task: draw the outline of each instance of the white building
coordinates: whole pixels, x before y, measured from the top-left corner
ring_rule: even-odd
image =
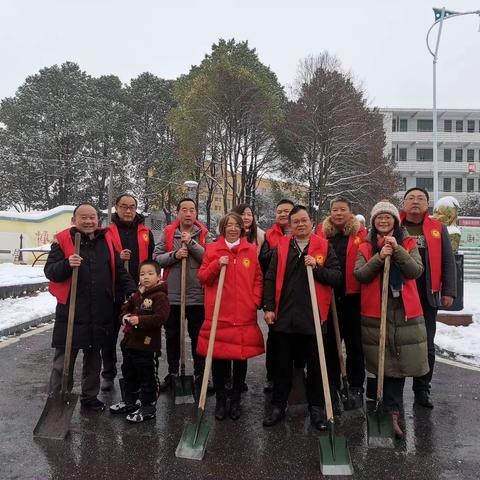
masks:
[[[480,110],[443,109],[438,111],[438,149],[439,197],[450,195],[461,201],[468,195],[478,195],[480,191]],[[384,117],[384,125],[386,136],[386,153],[392,156],[396,163],[396,168],[403,181],[403,190],[398,194],[401,195],[411,187],[417,186],[433,192],[432,109],[385,108],[380,110]]]

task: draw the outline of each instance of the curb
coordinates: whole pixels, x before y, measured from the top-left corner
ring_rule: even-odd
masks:
[[[28,295],[34,293],[38,291],[45,291],[48,286],[48,282],[42,282],[38,283],[26,284],[20,285],[16,285],[6,286],[0,287],[0,299],[4,299],[14,297],[20,297]]]
[[[30,328],[35,327],[43,323],[51,322],[55,318],[55,314],[51,314],[46,316],[41,317],[13,326],[0,330],[0,336],[5,336],[14,335],[19,333]]]

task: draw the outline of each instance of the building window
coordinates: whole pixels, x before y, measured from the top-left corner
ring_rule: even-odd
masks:
[[[451,178],[444,178],[443,181],[443,191],[446,192],[451,192]]]
[[[463,185],[462,178],[456,178],[455,181],[455,192],[462,192],[462,187]]]
[[[430,192],[433,191],[433,177],[417,177],[416,180],[416,187],[422,188]]]
[[[397,160],[396,159],[396,149],[394,148],[392,148],[391,156],[393,161]]]
[[[451,132],[452,130],[452,120],[444,120],[444,131],[447,132]]]
[[[433,149],[424,148],[420,148],[416,150],[416,160],[419,161],[433,161]]]
[[[467,125],[467,130],[469,133],[473,133],[475,130],[475,121],[473,120],[468,120]]]
[[[463,150],[461,149],[456,149],[455,152],[455,161],[458,162],[462,162],[463,160]]]
[[[474,162],[474,150],[472,149],[468,149],[467,152],[467,161],[470,162]]]
[[[392,132],[396,132],[397,130],[397,120],[398,119],[394,118],[392,120]]]
[[[456,123],[456,132],[463,132],[463,120],[457,120]]]
[[[400,148],[399,151],[399,161],[406,161],[407,159],[407,149],[405,148]]]
[[[432,132],[433,130],[433,120],[430,120],[421,119],[417,120],[417,131],[420,132]]]
[[[400,119],[400,132],[407,132],[408,128],[408,120],[406,119]]]
[[[444,149],[444,162],[451,162],[451,149]]]
[[[474,180],[473,178],[469,178],[468,180],[467,178],[467,192],[473,192],[474,190]]]

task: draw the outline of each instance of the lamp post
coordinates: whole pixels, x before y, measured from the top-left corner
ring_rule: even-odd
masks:
[[[438,133],[437,120],[436,85],[436,66],[438,58],[438,52],[442,29],[444,20],[460,16],[475,14],[480,16],[480,10],[464,12],[448,11],[444,7],[441,9],[433,8],[435,18],[435,22],[432,24],[427,33],[426,40],[427,48],[433,58],[433,120],[432,124],[433,136],[433,182],[434,206],[438,200],[438,190],[438,141],[437,137]],[[439,25],[438,33],[434,51],[430,48],[429,41],[429,36],[431,31],[438,23]]]

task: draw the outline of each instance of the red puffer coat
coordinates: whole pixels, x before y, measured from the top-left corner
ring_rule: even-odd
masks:
[[[220,237],[216,242],[207,245],[202,264],[199,270],[198,277],[205,290],[205,319],[198,338],[197,351],[199,355],[206,356],[211,328],[215,301],[220,271],[219,257],[224,256],[229,256],[229,261],[226,270],[214,348],[213,357],[222,359],[243,360],[264,353],[264,346],[263,337],[257,322],[257,306],[261,305],[262,299],[262,275],[257,255],[257,246],[249,243],[242,237],[240,244],[230,250],[226,244],[224,238]]]

